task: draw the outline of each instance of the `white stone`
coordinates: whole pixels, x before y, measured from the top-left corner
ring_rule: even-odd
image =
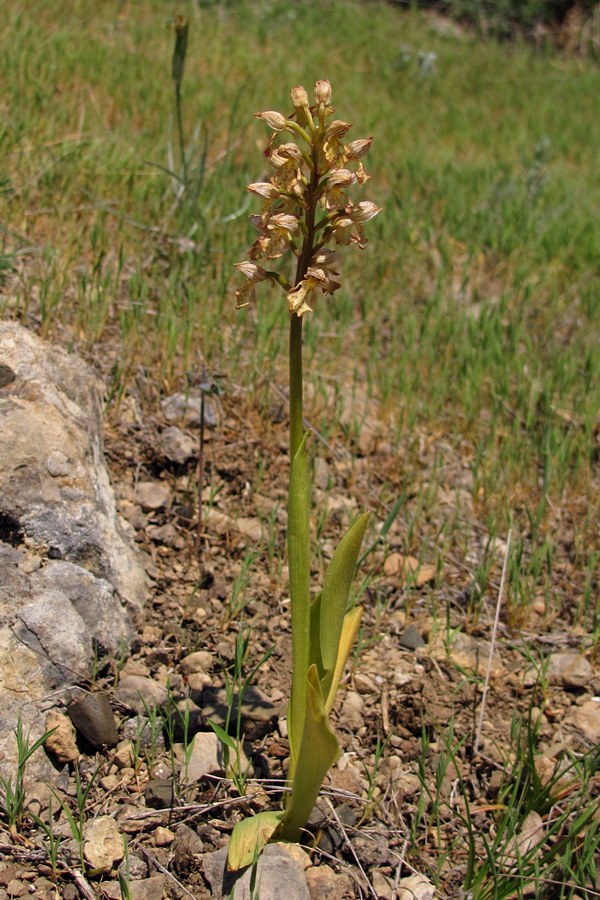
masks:
[[[103,872],[108,872],[124,858],[124,845],[123,838],[114,819],[110,816],[100,816],[85,823],[84,830],[84,856],[91,868]]]

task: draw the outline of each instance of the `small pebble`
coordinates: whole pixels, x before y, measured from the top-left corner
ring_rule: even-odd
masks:
[[[176,836],[172,830],[166,827],[160,826],[154,830],[154,841],[155,845],[161,847],[170,846],[173,842]]]

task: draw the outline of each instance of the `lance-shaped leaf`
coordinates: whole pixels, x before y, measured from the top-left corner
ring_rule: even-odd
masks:
[[[236,871],[255,862],[262,850],[280,826],[286,814],[281,811],[266,811],[240,821],[234,826],[229,845],[227,867],[229,871]]]
[[[296,841],[300,839],[300,832],[308,820],[319,793],[324,777],[338,755],[339,749],[338,741],[327,720],[323,696],[316,666],[311,664],[307,679],[307,707],[301,744],[297,756],[291,794],[287,802],[281,834],[284,839]]]
[[[310,488],[306,443],[309,432],[306,432],[292,461],[290,477],[290,490],[288,512],[288,555],[292,629],[292,684],[288,720],[292,772],[303,732],[305,711],[307,704],[307,675],[310,663],[310,522],[309,518]]]
[[[320,681],[325,674],[321,656],[320,638],[321,618],[320,620],[321,600],[321,592],[319,592],[310,605],[310,665],[314,664],[317,668]]]
[[[338,657],[338,650],[351,586],[355,571],[358,555],[369,517],[368,512],[358,517],[352,524],[336,548],[327,571],[321,595],[320,608],[320,648],[325,680],[323,691],[326,697],[329,693],[329,689]]]
[[[325,705],[326,715],[330,714],[347,659],[356,637],[362,615],[362,607],[355,607],[345,615],[338,650],[338,655],[333,673],[325,676],[321,683],[322,688],[325,699]]]

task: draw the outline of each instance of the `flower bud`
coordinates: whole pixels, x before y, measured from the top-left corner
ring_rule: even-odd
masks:
[[[315,102],[320,105],[326,106],[330,103],[332,94],[330,81],[326,80],[318,80],[315,85]]]
[[[174,20],[175,40],[175,45],[172,60],[172,77],[175,82],[180,83],[183,77],[185,61],[187,52],[188,30],[188,23],[185,17],[181,15],[176,15]]]
[[[367,153],[371,146],[373,141],[372,136],[371,138],[355,140],[348,144],[346,148],[348,159],[354,160],[358,160]]]
[[[287,126],[287,120],[280,112],[268,110],[270,111],[259,112],[255,114],[255,117],[263,120],[267,125],[275,131],[284,131]]]
[[[360,201],[347,210],[353,221],[359,223],[364,223],[375,217],[381,210],[376,204],[370,201]]]
[[[291,97],[293,104],[296,108],[304,108],[309,106],[308,95],[304,87],[300,85],[295,85],[291,91]]]
[[[237,268],[244,274],[251,284],[256,284],[268,278],[265,268],[249,261],[242,261],[234,264],[236,268]]]
[[[269,182],[262,182],[258,183],[253,183],[247,186],[247,190],[267,200],[274,200],[281,196],[280,192],[274,185]]]
[[[351,124],[340,120],[335,120],[329,124],[326,130],[326,139],[329,140],[336,137],[338,138],[342,136],[352,127]]]

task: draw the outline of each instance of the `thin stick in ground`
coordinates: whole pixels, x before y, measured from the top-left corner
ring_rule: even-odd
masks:
[[[490,643],[490,647],[481,703],[478,723],[474,745],[474,753],[477,754],[481,741],[486,702],[489,685],[492,661],[495,650],[498,626],[504,590],[511,544],[512,529],[509,529],[508,534],[501,578],[498,594],[495,614]]]

